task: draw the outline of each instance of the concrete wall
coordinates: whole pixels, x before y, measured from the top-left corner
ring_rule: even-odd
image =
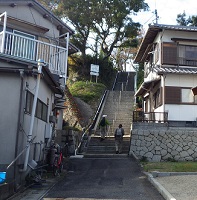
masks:
[[[0,148],[1,155],[0,156],[0,163],[3,164],[9,163],[14,157],[14,151],[16,139],[17,126],[18,118],[19,106],[20,84],[20,75],[9,74],[9,82],[8,79],[8,74],[4,73],[0,73],[0,126],[0,138],[1,143]]]
[[[169,159],[179,161],[197,161],[197,128],[170,128],[162,126],[156,124],[156,126],[150,126],[142,125],[137,128],[132,130],[132,136],[131,143],[130,154],[134,153],[139,159],[146,158],[148,161],[157,162],[169,160]]]

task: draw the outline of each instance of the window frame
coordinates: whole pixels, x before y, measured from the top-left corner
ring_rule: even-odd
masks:
[[[43,121],[47,122],[48,112],[48,106],[38,98],[37,101],[35,115],[35,117]],[[34,96],[28,89],[26,92],[25,112],[25,113],[30,115],[32,114],[32,110],[33,104]]]

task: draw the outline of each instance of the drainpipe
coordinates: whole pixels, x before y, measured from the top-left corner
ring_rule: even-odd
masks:
[[[40,59],[38,61],[38,71],[36,87],[35,91],[33,104],[32,109],[31,115],[30,128],[27,140],[27,145],[28,145],[25,157],[24,166],[22,171],[26,171],[27,169],[28,159],[29,161],[30,146],[32,139],[33,128],[35,115],[37,100],[38,96],[38,92],[40,81],[42,70],[42,66],[44,66],[44,61]]]

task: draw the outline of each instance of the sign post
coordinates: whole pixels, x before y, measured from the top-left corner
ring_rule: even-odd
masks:
[[[99,75],[99,65],[97,65],[91,64],[90,75],[91,75],[91,79],[92,79],[92,75],[96,76],[96,82],[97,84],[97,79]]]

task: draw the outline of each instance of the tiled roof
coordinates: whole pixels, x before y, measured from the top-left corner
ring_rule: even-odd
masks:
[[[159,74],[170,73],[186,74],[197,74],[197,67],[195,68],[191,68],[175,67],[159,67],[157,66],[153,68],[153,71]]]
[[[154,25],[149,25],[150,28],[160,28],[168,30],[172,30],[187,31],[197,31],[197,27],[191,26],[186,26],[172,25],[158,24],[152,24]]]
[[[163,30],[173,30],[177,31],[192,32],[197,32],[197,27],[189,26],[170,25],[158,24],[154,24],[152,25],[150,24],[148,29],[139,48],[138,52],[134,60],[135,64],[136,63],[144,62],[145,60],[144,54],[147,48],[151,45],[152,45],[154,40],[158,33],[162,31]]]

